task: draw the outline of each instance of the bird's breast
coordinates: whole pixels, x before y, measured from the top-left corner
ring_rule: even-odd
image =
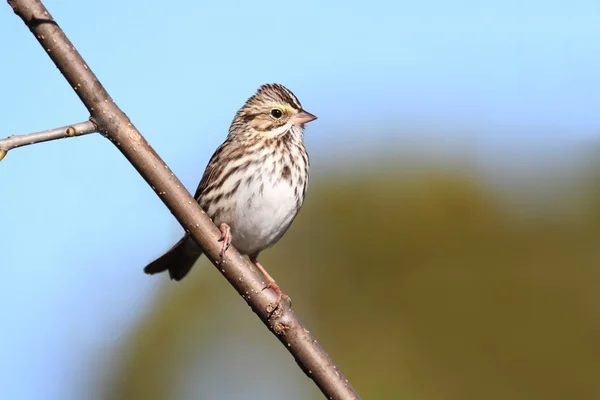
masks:
[[[288,170],[284,172],[282,167],[278,174],[262,171],[247,177],[238,189],[235,208],[230,216],[232,229],[233,245],[244,254],[253,254],[261,251],[273,245],[287,230],[301,207],[303,200],[302,196],[304,183],[304,178],[297,176],[285,176]]]
[[[271,246],[279,240],[289,227],[302,205],[308,179],[308,157],[301,142],[289,142],[272,145],[263,145],[247,149],[244,157],[232,158],[224,169],[220,171],[214,181],[202,195],[200,203],[216,225],[226,223],[231,227],[232,243],[242,254],[253,255]]]

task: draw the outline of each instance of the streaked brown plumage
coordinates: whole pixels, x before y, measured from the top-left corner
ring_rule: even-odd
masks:
[[[231,242],[242,254],[248,255],[257,268],[264,274],[268,284],[278,295],[277,305],[281,297],[281,290],[257,260],[259,253],[275,244],[287,230],[303,204],[308,180],[309,159],[303,143],[304,124],[317,118],[303,110],[300,103],[293,93],[280,84],[268,84],[260,87],[255,95],[249,98],[245,104],[236,114],[230,127],[227,139],[217,149],[210,160],[194,196],[206,213],[221,230],[223,236],[222,255]],[[144,269],[146,273],[152,274],[168,270],[171,279],[178,280],[183,279],[201,254],[201,250],[189,236],[185,235],[175,246]]]

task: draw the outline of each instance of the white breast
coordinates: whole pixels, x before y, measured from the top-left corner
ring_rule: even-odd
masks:
[[[299,210],[299,205],[294,187],[286,180],[280,179],[281,174],[273,175],[265,180],[255,179],[247,186],[244,181],[236,196],[236,206],[229,216],[223,216],[230,220],[229,224],[232,230],[233,245],[243,254],[254,254],[270,247],[277,242],[288,229]]]
[[[247,149],[252,162],[248,163],[249,158],[234,158],[216,179],[218,191],[226,194],[218,196],[213,193],[204,198],[204,207],[217,226],[224,222],[231,227],[232,243],[242,254],[254,255],[274,245],[285,233],[295,218],[303,202],[304,192],[308,177],[308,159],[301,141],[302,128],[298,127],[290,131],[292,141],[280,144],[275,143],[276,148],[261,143]]]

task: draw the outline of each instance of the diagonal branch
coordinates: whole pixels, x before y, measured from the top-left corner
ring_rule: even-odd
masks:
[[[13,9],[31,31],[64,76],[91,114],[91,120],[102,134],[112,141],[159,196],[182,226],[200,246],[204,253],[294,357],[299,366],[317,385],[328,399],[360,399],[359,395],[291,309],[286,304],[272,312],[269,305],[276,299],[273,291],[262,291],[264,284],[249,261],[243,258],[234,248],[230,248],[221,260],[220,253],[220,232],[181,183],[146,141],[127,117],[112,100],[102,85],[43,5],[40,0],[7,0]],[[282,398],[288,397],[283,393]]]
[[[84,135],[97,132],[96,126],[90,121],[85,121],[71,125],[39,132],[21,135],[14,135],[4,139],[0,139],[0,160],[2,160],[8,151],[18,147],[54,140]]]

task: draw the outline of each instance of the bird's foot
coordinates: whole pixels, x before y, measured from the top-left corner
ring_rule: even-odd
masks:
[[[283,294],[279,286],[276,282],[268,273],[262,265],[257,261],[256,256],[253,257],[249,257],[251,261],[263,275],[266,278],[267,284],[261,291],[268,289],[272,289],[275,293],[277,297],[274,303],[270,304],[267,309],[270,318],[274,315],[276,311],[281,312],[281,300],[284,299],[291,304],[291,298],[285,294]]]
[[[225,223],[222,223],[219,227],[222,237],[217,241],[222,242],[222,247],[219,254],[222,259],[227,249],[230,247],[232,239],[231,230],[229,225]]]
[[[285,300],[291,307],[291,298],[287,295],[283,293],[280,288],[274,280],[270,280],[267,284],[261,291],[269,289],[273,290],[277,296],[275,302],[269,304],[267,308],[267,312],[269,313],[269,318],[273,317],[273,316],[277,317],[281,316],[283,309],[280,307],[282,299]]]

